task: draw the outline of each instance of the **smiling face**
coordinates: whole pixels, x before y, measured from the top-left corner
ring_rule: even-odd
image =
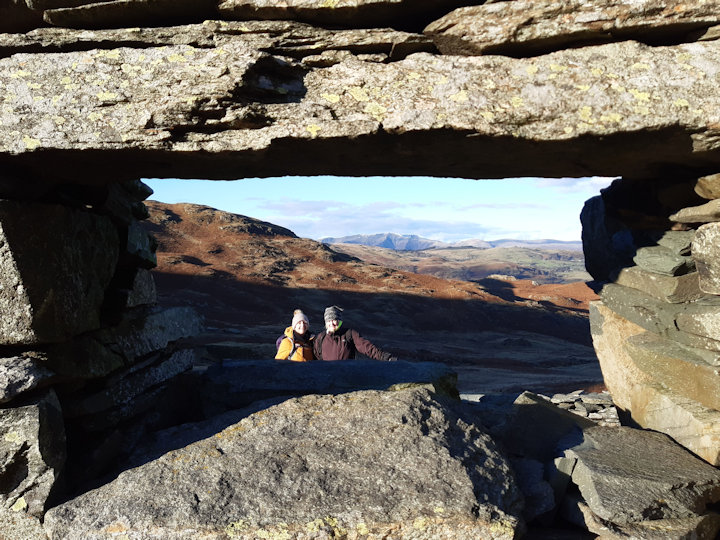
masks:
[[[300,320],[293,326],[293,329],[297,334],[304,335],[308,328],[308,325],[306,321],[302,320]]]
[[[336,319],[331,319],[333,320],[326,321],[325,326],[326,324],[326,331],[329,335],[333,333],[338,329],[340,325],[340,321]]]

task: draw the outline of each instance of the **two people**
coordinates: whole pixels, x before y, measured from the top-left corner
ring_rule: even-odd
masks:
[[[378,361],[394,361],[398,359],[390,353],[380,349],[364,337],[356,330],[344,325],[341,314],[343,310],[336,306],[329,306],[324,313],[325,329],[316,336],[309,335],[309,322],[301,310],[295,310],[292,326],[286,329],[275,358],[281,360],[306,361],[317,360],[330,361],[354,359],[358,352]],[[299,325],[303,320],[306,325]]]

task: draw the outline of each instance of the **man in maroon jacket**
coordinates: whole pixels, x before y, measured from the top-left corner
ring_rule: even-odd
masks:
[[[375,360],[386,361],[397,361],[396,357],[378,348],[368,340],[364,338],[355,330],[344,326],[340,313],[344,310],[336,306],[331,306],[325,309],[324,316],[326,329],[318,334],[314,341],[314,350],[315,358],[319,360],[330,361],[354,359],[357,351]]]

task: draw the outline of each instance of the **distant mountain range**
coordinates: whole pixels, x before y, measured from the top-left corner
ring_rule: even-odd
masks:
[[[451,243],[428,239],[415,235],[402,235],[394,233],[380,233],[368,235],[355,235],[340,237],[327,237],[320,240],[324,244],[352,244],[386,248],[401,251],[418,251],[432,249],[461,248],[471,247],[482,249],[488,249],[498,247],[523,247],[547,250],[582,251],[582,243],[578,241],[563,241],[548,239],[532,240],[503,239],[491,241],[472,239]]]

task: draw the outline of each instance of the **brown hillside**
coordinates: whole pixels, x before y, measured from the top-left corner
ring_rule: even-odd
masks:
[[[524,280],[486,279],[479,283],[449,280],[386,268],[336,252],[321,243],[297,237],[290,231],[272,224],[194,204],[169,204],[147,201],[150,215],[146,225],[159,242],[158,263],[155,273],[161,303],[192,305],[205,316],[208,330],[205,342],[232,341],[235,355],[270,358],[274,355],[274,339],[289,323],[293,309],[300,307],[310,316],[312,332],[322,330],[322,312],[327,305],[336,304],[345,308],[345,321],[376,343],[407,360],[436,360],[459,364],[475,364],[481,359],[488,365],[509,366],[511,356],[517,370],[531,369],[541,346],[546,360],[562,364],[592,357],[587,319],[587,302],[595,296],[584,283],[557,285],[536,285]]]

